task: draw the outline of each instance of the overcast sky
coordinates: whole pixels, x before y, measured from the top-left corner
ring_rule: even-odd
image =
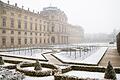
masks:
[[[42,7],[47,7],[51,5],[57,7],[66,13],[66,14],[68,18],[68,22],[71,24],[75,25],[79,25],[83,27],[86,33],[110,33],[112,32],[114,28],[120,28],[120,0],[8,0],[10,1],[10,4],[18,3],[18,5],[20,8],[23,4],[25,9],[30,8],[31,12],[34,8],[35,11],[40,11],[44,8]],[[7,0],[0,0],[5,2],[9,1]]]

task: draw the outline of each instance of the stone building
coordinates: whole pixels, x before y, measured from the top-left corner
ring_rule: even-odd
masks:
[[[33,46],[37,46],[59,44],[66,44],[77,43],[81,42],[82,37],[83,39],[84,32],[82,28],[83,27],[75,26],[74,26],[68,23],[68,20],[66,14],[62,11],[56,7],[49,7],[43,8],[43,11],[36,13],[33,11],[35,10],[31,11],[29,10],[31,9],[25,10],[23,5],[22,8],[20,8],[16,5],[18,4],[16,2],[15,5],[10,5],[8,0],[8,3],[3,3],[5,2],[0,1],[0,46],[1,48],[14,47],[20,47]]]

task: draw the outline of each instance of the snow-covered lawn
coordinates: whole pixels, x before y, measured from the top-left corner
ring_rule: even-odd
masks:
[[[41,54],[48,52],[51,52],[51,50],[47,50],[39,49],[35,49],[31,50],[22,50],[18,51],[4,52],[0,52],[1,55],[12,56],[16,57],[14,56],[19,57],[30,58],[37,59],[41,59],[45,60],[45,59]]]
[[[92,64],[97,65],[100,60],[104,54],[107,49],[107,47],[102,47],[100,48],[92,51],[86,52],[81,52],[77,51],[76,54],[73,50],[70,54],[70,52],[62,52],[54,54],[52,54],[61,60],[65,62],[79,63],[90,64]]]
[[[50,76],[42,77],[35,77],[25,76],[25,79],[23,80],[54,80],[54,76]]]
[[[74,71],[70,71],[66,73],[64,73],[64,75],[73,76],[75,76],[81,78],[91,78],[104,79],[104,73],[97,72],[93,72],[83,71],[78,71],[72,70]],[[117,80],[120,80],[120,74],[115,75],[117,76]]]

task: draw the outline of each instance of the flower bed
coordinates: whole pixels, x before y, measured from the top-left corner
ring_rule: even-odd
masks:
[[[26,70],[22,68],[25,67],[32,67],[36,64],[34,63],[23,62],[21,63],[16,66],[16,70],[23,73],[28,76],[35,76],[40,77],[53,75],[61,72],[61,70],[56,66],[52,64],[41,63],[41,66],[46,68],[50,68],[51,70],[44,71],[40,70],[37,71],[33,70]]]

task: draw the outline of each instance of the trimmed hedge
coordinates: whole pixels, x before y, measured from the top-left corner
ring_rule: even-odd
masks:
[[[100,72],[104,73],[106,68],[105,67],[97,66],[86,66],[80,65],[82,66],[70,66],[66,68],[62,69],[62,73],[64,73],[68,72],[72,70],[83,71],[96,72]],[[63,74],[58,74],[54,75],[55,80],[98,80],[100,79],[92,78],[80,78],[73,76],[67,76]],[[120,73],[120,68],[119,67],[115,67],[114,69],[116,73]]]
[[[54,75],[54,79],[57,80],[98,80],[100,79],[92,78],[79,78],[74,76],[70,76],[59,74],[58,75]]]
[[[30,70],[25,70],[21,67],[32,67],[36,64],[34,63],[23,62],[21,63],[16,66],[16,70],[25,74],[26,75],[31,76],[35,76],[39,77],[48,76],[61,73],[61,69],[56,66],[52,64],[41,63],[42,68],[43,67],[50,68],[53,70],[41,71],[42,70],[38,71]]]
[[[63,69],[62,68],[62,73],[64,73],[68,72],[72,70],[71,66],[69,66],[67,67]]]
[[[64,69],[62,69],[62,73],[64,73],[68,72],[72,70],[84,71],[97,72],[105,72],[106,67],[98,66],[86,66],[80,65],[82,66],[70,66]],[[120,67],[115,67],[114,69],[116,73],[120,73]]]

